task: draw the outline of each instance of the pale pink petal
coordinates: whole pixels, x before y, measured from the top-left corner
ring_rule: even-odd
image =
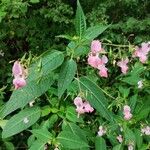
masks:
[[[131,110],[130,106],[126,105],[125,105],[123,109],[124,112],[130,112]]]
[[[130,120],[132,118],[132,114],[129,112],[128,112],[124,114],[124,119],[126,120]]]
[[[124,59],[120,60],[122,61],[118,61],[117,66],[119,66],[121,68],[121,72],[124,74],[126,74],[128,70],[128,68],[127,64],[129,60],[128,59],[128,58]]]
[[[84,102],[84,108],[85,112],[90,113],[94,111],[93,107],[88,103],[90,102]]]
[[[13,76],[15,77],[19,76],[23,74],[23,70],[21,65],[19,61],[15,61],[15,62],[12,69]]]
[[[74,104],[79,107],[81,106],[82,107],[83,106],[83,102],[81,97],[76,97],[74,100]]]
[[[96,56],[90,54],[88,58],[88,64],[95,68],[97,68],[99,64],[103,63],[101,61],[101,60],[98,55],[94,55]]]
[[[23,78],[21,78],[17,77],[19,78],[14,78],[13,81],[13,83],[15,87],[15,89],[18,89],[25,86],[26,84],[26,80]]]
[[[108,69],[103,65],[99,66],[98,67],[99,71],[99,75],[102,77],[103,77],[107,78],[108,76],[108,72],[107,74]]]
[[[93,40],[91,44],[91,51],[93,54],[98,53],[101,51],[102,51],[102,49],[101,42],[98,40]]]
[[[107,56],[103,55],[101,59],[102,59],[103,64],[105,64],[109,61],[108,60]]]

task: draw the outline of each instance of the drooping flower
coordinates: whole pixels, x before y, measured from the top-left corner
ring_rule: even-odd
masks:
[[[120,142],[118,143],[122,143],[123,142],[123,138],[122,135],[119,135],[115,138]]]
[[[15,89],[18,89],[25,86],[26,84],[26,80],[24,78],[20,77],[17,77],[13,79],[13,84],[15,87]]]
[[[104,136],[102,135],[106,134],[106,130],[103,126],[99,126],[98,136]]]
[[[91,53],[90,52],[88,59],[88,64],[95,68],[97,68],[100,63],[101,65],[101,58],[100,60],[99,55],[94,55]]]
[[[107,79],[108,75],[108,71],[107,73],[108,69],[104,66],[106,65],[101,65],[98,67],[99,71],[99,75],[102,77],[106,77]]]
[[[101,43],[99,40],[93,40],[91,44],[91,51],[93,54],[100,53],[102,51],[103,51]]]
[[[90,102],[85,101],[84,104],[84,111],[88,113],[90,113],[94,111],[93,107],[90,107],[92,106],[88,103]]]
[[[121,61],[118,61],[117,66],[119,66],[121,68],[121,72],[124,74],[126,74],[128,70],[128,66],[127,65],[129,61],[127,57],[126,59],[121,59]]]
[[[131,109],[128,105],[125,105],[123,109],[124,119],[126,120],[130,120],[132,118]]]
[[[101,59],[101,64],[98,65],[99,75],[102,77],[106,77],[107,79],[108,75],[108,71],[107,73],[108,70],[105,66],[105,65],[108,61],[108,59],[104,54]]]
[[[12,73],[14,77],[13,82],[14,87],[15,85],[15,89],[18,89],[25,86],[26,84],[26,79],[25,81],[26,74],[25,70],[22,65],[21,65],[19,61],[16,61],[14,64],[12,69]]]
[[[84,101],[84,103],[81,97],[77,97],[74,99],[74,103],[76,106],[76,111],[78,114],[78,118],[80,114],[89,113],[93,112],[94,111],[93,107],[88,103],[90,102]]]
[[[12,72],[14,77],[22,77],[23,73],[23,69],[19,61],[15,61],[13,67],[12,68]]]
[[[149,42],[147,43],[142,43],[140,47],[137,46],[136,49],[133,54],[133,57],[138,57],[141,62],[144,63],[147,61],[149,50],[150,52],[150,43]]]

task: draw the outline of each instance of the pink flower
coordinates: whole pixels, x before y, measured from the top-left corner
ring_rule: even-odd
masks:
[[[25,70],[22,65],[21,65],[19,61],[16,61],[13,66],[12,71],[14,77],[13,82],[14,87],[15,85],[15,89],[18,89],[25,86],[26,84],[25,75],[26,77]]]
[[[103,51],[101,44],[102,43],[98,40],[93,40],[91,44],[91,51],[93,54],[100,53],[102,51]]]
[[[79,107],[83,106],[83,102],[81,97],[76,97],[74,100],[74,104],[78,107]]]
[[[18,89],[25,86],[26,84],[26,80],[24,78],[20,77],[16,78],[14,78],[13,81],[13,83],[15,87],[15,89]]]
[[[122,135],[119,135],[116,137],[120,144],[121,143],[123,142],[123,138]]]
[[[19,61],[15,61],[14,66],[13,64],[12,72],[14,77],[18,77],[23,75],[23,69]]]
[[[97,68],[100,63],[101,65],[101,60],[98,55],[92,55],[91,52],[88,58],[88,64],[95,68]]]
[[[90,113],[94,111],[93,107],[90,107],[92,106],[88,103],[90,102],[84,102],[84,111],[88,113]]]
[[[128,69],[127,63],[129,62],[128,58],[124,59],[123,59],[116,64],[121,68],[122,73],[125,74],[127,73]]]
[[[80,114],[83,114],[87,112],[88,113],[90,113],[94,111],[93,107],[90,107],[92,106],[88,103],[90,102],[85,101],[84,103],[81,97],[77,97],[74,99],[74,103],[76,106],[76,111],[78,114],[78,118]]]
[[[130,113],[131,109],[128,105],[125,105],[123,109],[124,119],[126,120],[130,120],[132,118],[132,114]]]
[[[130,112],[131,110],[130,106],[126,105],[125,105],[123,109],[125,113],[126,112]]]
[[[108,69],[103,65],[101,65],[98,67],[99,71],[99,75],[102,77],[106,77],[107,79],[108,75],[108,72],[107,74]]]
[[[98,136],[104,136],[102,135],[106,134],[106,129],[102,128],[104,127],[102,126],[99,127]]]
[[[108,72],[108,70],[105,66],[105,65],[108,61],[108,59],[104,54],[101,59],[101,64],[98,65],[99,75],[102,77],[106,77],[107,79],[108,76],[107,70]]]
[[[133,52],[133,57],[139,57],[139,60],[143,63],[145,63],[147,60],[148,56],[147,56],[150,50],[150,43],[149,42],[147,43],[143,43],[142,42],[141,47],[136,47],[136,49],[134,53]]]
[[[132,118],[132,114],[129,112],[128,112],[124,114],[124,119],[126,120],[130,120]]]

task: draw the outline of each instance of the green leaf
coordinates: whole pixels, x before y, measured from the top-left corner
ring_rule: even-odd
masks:
[[[109,26],[99,25],[95,26],[94,26],[87,29],[84,34],[83,37],[84,38],[88,40],[92,40],[104,32]]]
[[[73,134],[80,137],[81,139],[87,143],[87,136],[85,131],[75,124],[74,123],[70,123],[68,122],[66,126],[63,126],[63,131],[71,132]]]
[[[134,129],[134,132],[135,136],[138,149],[140,150],[141,147],[143,142],[143,137],[141,135],[141,131],[137,129]]]
[[[71,82],[73,79],[75,75],[77,68],[76,62],[72,59],[71,59],[67,61],[66,61],[62,67],[60,73],[58,81],[58,97],[60,98],[68,87]]]
[[[29,149],[30,150],[45,150],[45,147],[44,147],[46,143],[47,142],[39,141],[41,140],[36,140],[31,146]]]
[[[116,145],[114,148],[113,146],[113,150],[124,150],[122,148],[122,144],[118,144],[120,145]]]
[[[80,118],[77,117],[77,114],[74,107],[67,107],[66,114],[66,118],[70,121],[75,122],[73,123],[78,122],[83,122],[83,121],[80,116]]]
[[[27,85],[24,87],[20,89],[16,90],[14,90],[9,100],[3,108],[0,113],[0,117],[3,118],[12,112],[19,108],[21,108],[23,107],[31,101],[35,99],[40,96],[48,90],[53,83],[54,81],[54,76],[51,72],[62,64],[64,57],[62,53],[58,51],[50,52],[52,51],[47,51],[38,58],[35,62],[36,63],[31,64],[31,66],[29,69],[29,75],[27,79]]]
[[[31,3],[39,3],[41,1],[39,0],[30,0]]]
[[[136,93],[135,95],[134,95],[131,97],[129,103],[130,101],[130,106],[133,113],[134,111],[134,110],[136,106],[136,105],[138,98]]]
[[[15,149],[14,145],[10,142],[4,142],[6,149],[7,150],[15,150]]]
[[[125,143],[133,142],[136,143],[135,135],[134,135],[133,131],[126,127],[125,132],[124,130],[125,138]]]
[[[77,8],[75,20],[75,27],[77,35],[81,38],[83,33],[85,32],[86,28],[86,22],[84,13],[80,4],[79,0],[77,0]]]
[[[150,112],[150,108],[148,107],[142,107],[140,111],[136,114],[135,119],[136,117],[136,121],[139,121],[143,119],[147,118],[147,117]]]
[[[127,83],[131,85],[134,85],[138,87],[138,81],[143,80],[140,78],[140,74],[146,69],[142,66],[144,65],[139,64],[135,64],[134,68],[133,69],[128,75],[128,76],[123,78],[122,81]]]
[[[24,110],[23,110],[17,114],[10,118],[10,119],[7,123],[3,130],[2,135],[3,138],[6,138],[16,134],[28,128],[36,122],[40,117],[41,112],[39,108],[38,107],[34,107],[32,108],[28,108]]]
[[[45,128],[41,129],[34,129],[30,131],[33,133],[33,134],[38,140],[47,142],[51,140],[52,138],[52,134]]]
[[[84,92],[86,97],[85,97],[96,110],[105,118],[110,121],[113,121],[113,117],[110,111],[107,109],[108,105],[107,99],[105,97],[102,91],[99,87],[98,85],[97,85],[93,82],[87,78],[85,77],[81,78],[79,79],[81,80],[78,80],[82,91]]]
[[[75,134],[72,134],[72,132],[64,131],[63,131],[58,135],[57,139],[64,148],[75,149],[85,148],[89,146],[88,145],[85,141]]]
[[[95,150],[107,150],[106,145],[106,144],[105,140],[101,137],[96,137],[95,142]]]

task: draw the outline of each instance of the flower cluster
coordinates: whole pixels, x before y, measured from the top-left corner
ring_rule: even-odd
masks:
[[[133,55],[133,57],[138,57],[141,62],[144,63],[147,61],[149,50],[150,52],[150,42],[146,43],[142,43],[140,47],[136,47],[136,49]]]
[[[100,53],[104,52],[104,50],[101,45],[101,42],[97,40],[93,40],[95,41],[92,41],[91,46],[91,50],[88,57],[88,64],[92,66],[94,68],[98,69],[99,71],[99,75],[102,77],[108,77],[108,73],[107,72],[108,70],[105,65],[108,61],[108,58],[104,55],[103,54],[100,58],[99,54],[100,56]]]
[[[98,136],[104,136],[102,135],[106,134],[106,130],[103,126],[99,126]]]
[[[123,109],[124,119],[126,120],[130,120],[132,118],[131,109],[128,105],[125,105]]]
[[[150,135],[150,126],[147,126],[141,129],[142,134],[149,135]]]
[[[98,69],[99,71],[99,75],[102,77],[106,77],[107,79],[108,75],[108,70],[105,65],[108,61],[108,59],[105,55],[99,56],[101,52],[102,53],[105,52],[103,48],[102,47],[102,43],[98,40],[93,40],[91,44],[91,48],[90,52],[88,56],[88,64],[94,68]],[[150,42],[146,43],[142,43],[141,46],[142,47],[136,47],[136,49],[133,54],[133,57],[139,57],[140,61],[143,63],[145,63],[148,57],[148,54],[150,50]],[[121,60],[117,62],[117,67],[118,65],[121,69],[121,72],[124,74],[126,74],[128,70],[128,66],[127,64],[129,63],[129,59],[127,58],[122,58]]]
[[[74,103],[76,106],[76,110],[78,114],[78,118],[80,114],[89,113],[93,112],[94,111],[93,107],[88,103],[90,102],[84,101],[83,101],[81,97],[77,97],[74,99]]]
[[[18,89],[26,85],[26,79],[25,81],[26,74],[25,70],[22,65],[21,65],[19,61],[15,61],[15,62],[13,66],[12,71],[14,77],[13,82],[14,87],[15,85],[15,89]]]

